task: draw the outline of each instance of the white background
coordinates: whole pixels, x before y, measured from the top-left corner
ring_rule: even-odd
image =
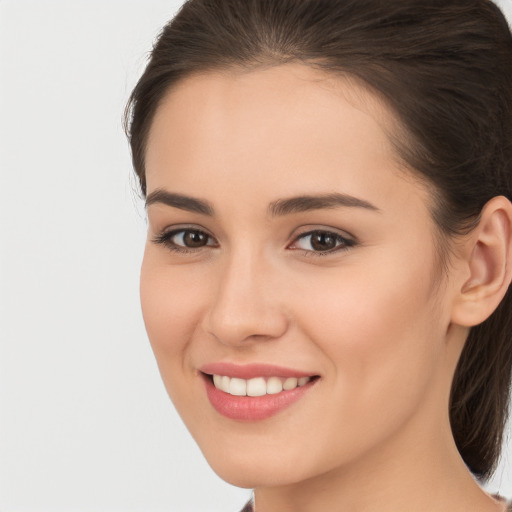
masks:
[[[121,126],[123,108],[161,26],[173,15],[181,1],[145,0],[0,0],[0,511],[5,512],[133,512],[227,512],[239,510],[250,492],[229,486],[216,477],[204,461],[167,398],[144,331],[138,299],[138,275],[145,235],[144,213],[131,172],[128,148]],[[511,456],[500,468],[492,488],[512,498]],[[512,19],[512,0],[501,1]]]

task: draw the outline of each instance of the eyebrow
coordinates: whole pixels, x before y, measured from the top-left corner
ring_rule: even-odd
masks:
[[[377,207],[367,201],[355,197],[350,195],[338,193],[329,193],[331,194],[313,195],[308,195],[300,196],[284,199],[280,199],[271,203],[268,208],[269,213],[273,216],[279,216],[319,209],[331,209],[341,207],[355,207],[375,211],[380,211]]]
[[[355,207],[378,212],[379,208],[368,202],[350,195],[338,193],[328,193],[330,194],[312,195],[306,195],[276,200],[269,204],[268,208],[268,212],[272,217],[289,215],[290,214],[322,209],[331,209],[341,207]],[[146,208],[151,205],[159,203],[183,210],[208,216],[214,216],[214,208],[208,201],[176,193],[172,193],[162,189],[156,189],[146,199]]]
[[[204,200],[195,198],[180,194],[169,192],[163,189],[157,189],[150,194],[149,194],[145,202],[146,208],[151,205],[158,203],[162,204],[183,210],[210,216],[214,216],[214,210],[211,204]]]

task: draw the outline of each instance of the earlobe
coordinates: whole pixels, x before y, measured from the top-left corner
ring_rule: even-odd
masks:
[[[502,300],[510,284],[512,277],[512,205],[510,201],[501,195],[493,198],[484,206],[479,223],[468,236],[466,243],[465,258],[461,263],[466,269],[464,278],[456,291],[456,298],[453,305],[452,318],[453,323],[469,327],[480,324],[490,316]]]

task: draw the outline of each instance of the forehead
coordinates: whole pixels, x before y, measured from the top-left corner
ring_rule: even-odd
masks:
[[[372,182],[376,191],[395,187],[392,181],[408,176],[409,186],[419,186],[403,168],[388,135],[398,132],[398,124],[386,105],[366,88],[349,77],[339,77],[299,64],[288,64],[280,66],[249,71],[231,70],[194,75],[180,81],[167,93],[156,112],[149,134],[146,157],[148,192],[156,188],[169,186],[186,188],[185,193],[192,187],[210,194],[219,181],[239,195],[248,187],[253,192],[268,193],[268,184],[273,184],[277,196],[284,184],[288,193],[304,193],[304,186],[323,189],[341,189],[345,192],[361,194]]]
[[[207,120],[216,125],[216,133],[209,133],[210,138],[223,128],[222,121],[232,120],[256,127],[263,122],[267,131],[282,128],[283,124],[305,126],[306,122],[328,126],[343,103],[348,103],[361,113],[369,117],[378,130],[373,134],[375,142],[387,142],[381,135],[399,131],[400,125],[389,108],[360,81],[350,75],[334,75],[296,62],[283,65],[246,70],[231,68],[191,75],[175,83],[163,98],[155,114],[149,136],[149,144],[164,123],[167,130],[173,114],[183,128],[188,127],[182,123],[200,115],[203,126]],[[242,112],[243,119],[233,117]]]

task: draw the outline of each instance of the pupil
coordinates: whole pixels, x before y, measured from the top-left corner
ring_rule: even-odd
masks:
[[[184,242],[187,247],[201,247],[207,244],[207,238],[206,234],[198,231],[187,231],[184,236]]]
[[[332,235],[325,233],[316,233],[312,235],[311,244],[314,250],[322,251],[329,250],[335,248],[336,244],[336,239]]]

